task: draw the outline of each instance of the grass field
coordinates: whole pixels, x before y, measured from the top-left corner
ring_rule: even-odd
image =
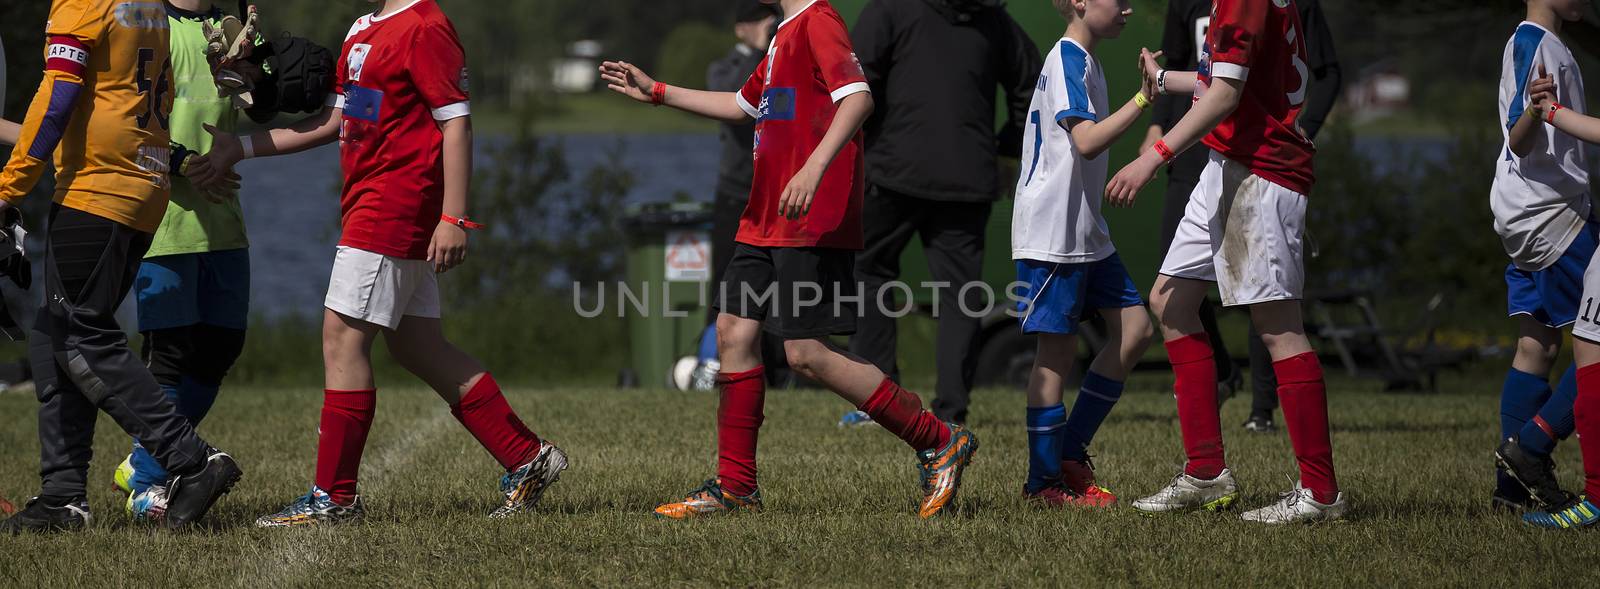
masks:
[[[126,450],[126,440],[107,418],[100,421],[91,501],[97,520],[87,533],[1,538],[0,584],[11,586],[415,586],[419,585],[892,586],[1154,586],[1201,583],[1230,586],[1591,586],[1596,534],[1535,531],[1485,509],[1497,409],[1490,380],[1455,379],[1444,388],[1474,388],[1483,394],[1386,395],[1358,383],[1337,383],[1332,398],[1338,466],[1356,509],[1346,523],[1272,529],[1242,522],[1233,513],[1146,518],[1125,507],[1110,511],[1040,510],[1017,497],[1025,468],[1022,396],[1008,391],[979,392],[971,419],[983,442],[954,514],[928,523],[915,518],[916,476],[911,452],[877,427],[841,430],[832,425],[845,404],[825,392],[770,392],[761,453],[766,513],[697,522],[659,522],[648,514],[656,502],[687,492],[712,472],[714,396],[656,391],[514,389],[510,399],[537,430],[569,451],[575,463],[536,512],[508,521],[488,521],[498,470],[429,392],[395,387],[384,390],[362,474],[370,518],[361,525],[315,530],[256,530],[248,522],[304,492],[311,474],[319,396],[312,390],[228,389],[201,433],[239,459],[247,476],[211,513],[208,530],[176,535],[132,525],[109,488],[110,471]],[[1126,499],[1155,490],[1165,483],[1181,461],[1176,418],[1162,376],[1139,378],[1103,430],[1097,449],[1102,480]],[[1237,429],[1249,402],[1235,398],[1224,407],[1229,454],[1252,507],[1271,501],[1294,471],[1286,435],[1248,435]],[[37,488],[34,402],[29,395],[0,395],[0,493],[19,503]],[[1578,467],[1575,444],[1557,453],[1565,483],[1576,486]]]

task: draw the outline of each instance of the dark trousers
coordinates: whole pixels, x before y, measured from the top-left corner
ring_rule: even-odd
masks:
[[[1163,214],[1161,235],[1163,254],[1169,249],[1190,197],[1198,181],[1198,177],[1208,157],[1206,149],[1192,149],[1180,156],[1169,171]],[[1277,384],[1270,356],[1261,338],[1252,323],[1249,335],[1250,369],[1253,393],[1251,416],[1270,418],[1278,402],[1276,390]],[[1237,369],[1222,339],[1215,318],[1215,305],[1208,297],[1202,304],[1199,317],[1211,343],[1219,381],[1226,382],[1232,378]],[[1179,168],[1184,168],[1179,174],[1169,173]]]
[[[940,420],[965,423],[976,365],[975,347],[981,330],[981,319],[964,314],[958,296],[963,285],[981,279],[985,234],[992,203],[948,202],[918,198],[870,185],[866,195],[863,213],[865,248],[857,257],[856,276],[863,284],[863,312],[850,346],[851,352],[868,360],[898,382],[896,319],[883,312],[884,285],[900,278],[900,257],[914,235],[920,236],[933,280],[951,285],[938,290],[936,357],[937,372],[936,397],[930,406]],[[968,289],[965,307],[971,309],[985,309],[983,289]],[[885,304],[893,309],[892,299]]]
[[[28,341],[39,402],[42,496],[77,497],[85,495],[97,410],[105,411],[123,430],[142,443],[170,473],[183,474],[202,468],[208,448],[163,393],[154,378],[129,347],[126,335],[113,316],[132,285],[144,253],[148,250],[153,236],[103,218],[57,205],[51,211],[44,259],[44,302],[38,312]]]

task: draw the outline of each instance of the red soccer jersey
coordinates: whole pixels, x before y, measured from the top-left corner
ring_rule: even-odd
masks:
[[[1307,196],[1314,181],[1312,162],[1315,149],[1297,126],[1310,78],[1306,62],[1306,51],[1297,9],[1293,0],[1214,0],[1211,20],[1200,62],[1196,101],[1214,76],[1244,81],[1240,103],[1203,141],[1206,146],[1251,169],[1254,174]]]
[[[410,259],[425,259],[429,242],[440,219],[443,203],[442,133],[438,123],[470,114],[464,53],[452,25],[434,0],[418,0],[382,17],[364,16],[355,22],[345,40],[336,73],[336,106],[342,108],[341,158],[344,180],[341,202],[342,232],[340,244],[386,255]]]
[[[864,184],[861,132],[857,132],[840,150],[823,175],[808,213],[792,221],[779,215],[778,208],[784,189],[818,146],[832,123],[838,101],[854,93],[869,91],[862,68],[856,58],[842,18],[826,0],[815,0],[781,22],[766,57],[736,96],[740,107],[758,121],[755,129],[754,172],[749,202],[743,212],[736,242],[765,247],[819,247],[859,249],[863,246],[861,219]]]

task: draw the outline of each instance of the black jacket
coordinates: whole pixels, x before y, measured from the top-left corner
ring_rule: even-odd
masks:
[[[719,132],[721,151],[717,182],[717,193],[720,198],[724,195],[735,196],[744,199],[748,197],[753,177],[753,137],[755,120],[739,123],[723,123]],[[765,56],[762,51],[749,48],[740,43],[730,49],[727,55],[709,65],[707,75],[707,88],[712,91],[732,92],[740,90]]]
[[[867,182],[911,196],[944,201],[979,202],[995,200],[1000,194],[996,153],[1017,157],[1020,151],[1022,131],[1042,59],[1036,46],[1002,7],[989,7],[966,13],[947,8],[946,0],[870,0],[850,36],[875,99],[876,110],[865,126]],[[1008,120],[997,135],[995,127],[996,88],[1006,91]]]
[[[1308,68],[1313,76],[1305,104],[1297,121],[1310,139],[1316,137],[1341,89],[1342,75],[1334,48],[1332,36],[1317,0],[1296,0],[1307,48]],[[1165,67],[1181,71],[1196,71],[1206,30],[1200,21],[1210,17],[1213,0],[1170,0],[1162,45]],[[1187,113],[1192,103],[1191,96],[1157,96],[1153,106],[1152,123],[1167,131]],[[1170,169],[1171,175],[1198,178],[1206,158],[1204,149],[1189,149]]]

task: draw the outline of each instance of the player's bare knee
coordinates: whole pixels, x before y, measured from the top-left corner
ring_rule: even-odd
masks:
[[[723,313],[718,316],[716,323],[718,350],[731,351],[738,353],[753,353],[759,340],[761,332],[761,325],[758,321],[742,318],[731,314]]]
[[[1515,360],[1520,364],[1530,364],[1536,366],[1543,366],[1545,372],[1553,365],[1559,353],[1559,343],[1524,336],[1518,338],[1515,354]]]
[[[823,358],[829,351],[821,341],[813,339],[798,339],[786,341],[784,347],[786,358],[790,367],[808,378],[815,378],[816,370]]]

